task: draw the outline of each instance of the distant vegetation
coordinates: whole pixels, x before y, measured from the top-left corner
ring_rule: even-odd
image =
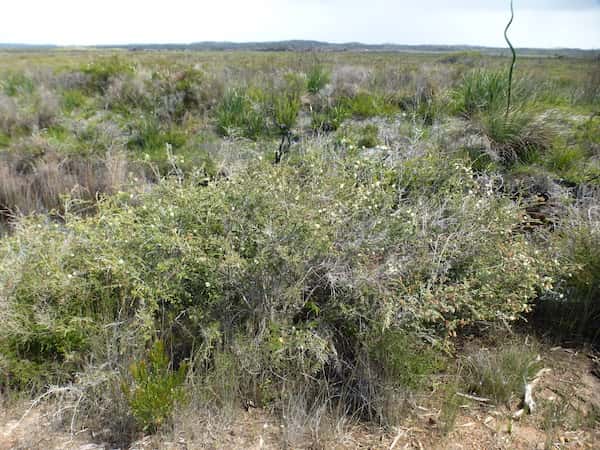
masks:
[[[511,113],[506,117],[506,59],[468,52],[443,55],[340,53],[323,54],[82,51],[0,53],[0,210],[3,236],[0,240],[0,390],[39,394],[63,385],[77,393],[71,426],[107,432],[113,442],[128,442],[138,430],[156,432],[167,428],[186,407],[220,412],[244,405],[260,406],[284,417],[349,417],[392,427],[410,409],[411,399],[428,389],[440,374],[458,373],[458,388],[500,404],[514,399],[537,367],[531,363],[536,351],[513,343],[502,351],[481,350],[455,360],[462,341],[491,327],[506,329],[526,317],[533,334],[600,344],[600,65],[592,59],[520,58],[515,80]]]

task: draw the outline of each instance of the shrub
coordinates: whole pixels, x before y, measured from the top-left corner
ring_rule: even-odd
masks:
[[[377,126],[372,124],[368,124],[363,127],[360,131],[360,135],[359,139],[357,143],[358,147],[372,148],[376,147],[379,143],[379,130]]]
[[[134,362],[129,369],[134,386],[130,386],[127,382],[122,382],[122,389],[127,399],[133,415],[144,431],[154,432],[168,424],[171,419],[176,405],[186,399],[183,385],[188,367],[182,363],[176,371],[172,369],[162,341],[157,340],[148,353],[147,361]]]
[[[0,86],[5,94],[11,97],[20,96],[27,96],[32,95],[35,91],[35,84],[33,79],[29,76],[22,72],[8,73],[0,82]]]
[[[217,106],[223,96],[223,84],[221,80],[202,71],[195,69],[186,69],[176,72],[154,73],[150,85],[150,101],[156,115],[161,121],[176,122],[181,123],[185,118],[198,113],[203,114],[210,111]]]
[[[62,106],[66,112],[71,112],[76,109],[83,107],[86,103],[86,97],[83,91],[78,89],[70,89],[64,91],[62,95]]]
[[[155,104],[158,101],[153,102],[149,97],[146,88],[144,80],[132,73],[126,73],[112,76],[105,89],[104,98],[104,106],[128,116],[133,110],[140,109],[147,111],[156,108]]]
[[[316,94],[322,89],[330,82],[331,76],[330,72],[325,69],[322,65],[317,64],[312,66],[307,74],[307,88],[308,92],[312,94]]]
[[[535,317],[539,322],[542,329],[560,338],[572,338],[585,339],[595,344],[600,343],[600,331],[597,325],[600,320],[600,229],[597,218],[590,209],[586,215],[585,210],[580,213],[573,211],[558,231],[558,237],[557,242],[560,262],[563,269],[559,275],[558,289],[542,297],[536,306]]]
[[[36,97],[34,105],[37,125],[40,129],[44,129],[50,127],[55,121],[60,111],[59,101],[54,93],[46,89],[40,89]]]
[[[425,380],[431,375],[444,369],[444,360],[440,353],[436,351],[417,337],[402,331],[389,329],[380,336],[369,339],[372,360],[379,367],[378,371],[387,382],[406,389],[417,390],[422,388]]]
[[[124,321],[139,339],[158,329],[173,346],[175,361],[191,356],[187,337],[214,323],[223,337],[249,333],[260,352],[272,349],[258,358],[266,373],[316,375],[339,359],[352,361],[368,330],[358,324],[418,331],[434,340],[442,340],[465,325],[478,321],[513,320],[530,307],[530,302],[546,284],[547,260],[534,255],[524,236],[510,233],[519,220],[518,208],[479,187],[462,163],[434,154],[390,166],[353,155],[334,163],[331,154],[320,149],[289,165],[274,167],[267,162],[257,162],[230,182],[215,182],[203,187],[165,183],[129,205],[116,198],[99,206],[98,216],[82,219],[70,218],[59,228],[39,223],[23,224],[18,235],[3,242],[1,295],[7,317],[19,316],[19,321],[0,330],[0,342],[6,354],[28,360],[14,341],[19,336],[35,339],[62,333],[66,326],[86,326],[75,335],[85,336],[81,346],[60,357],[76,365],[105,323]],[[436,242],[446,242],[442,253]],[[39,279],[40,271],[51,274]]]
[[[96,60],[82,67],[81,71],[86,77],[86,89],[92,93],[97,93],[104,94],[108,88],[112,80],[112,79],[124,74],[128,74],[133,72],[133,67],[116,56],[113,56],[109,58]]]

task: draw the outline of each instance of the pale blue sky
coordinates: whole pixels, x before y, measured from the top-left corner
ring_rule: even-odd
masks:
[[[463,44],[493,46],[505,46],[502,35],[508,14],[509,0],[367,0],[80,0],[0,0],[0,42],[49,43],[65,45],[136,43],[185,43],[208,40],[223,41],[257,41],[295,39],[310,39],[337,42],[358,41],[368,43],[429,44]],[[563,47],[600,48],[600,0],[515,0],[516,18],[511,34],[514,44],[521,47]]]

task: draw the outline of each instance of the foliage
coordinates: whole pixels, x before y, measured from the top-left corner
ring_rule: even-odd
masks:
[[[337,105],[349,113],[348,114],[358,118],[368,118],[376,116],[384,116],[389,115],[395,111],[392,105],[386,102],[384,98],[380,96],[376,96],[365,92],[361,92],[352,97],[342,97]]]
[[[5,75],[0,83],[0,87],[5,94],[12,97],[20,95],[31,95],[36,89],[34,80],[26,74],[18,72]]]
[[[351,358],[370,327],[414,330],[440,340],[475,321],[512,320],[530,308],[530,302],[549,282],[543,274],[549,267],[544,259],[534,256],[525,238],[511,233],[519,218],[516,208],[476,183],[463,163],[434,154],[390,166],[351,155],[332,164],[331,154],[314,152],[292,165],[276,167],[260,161],[232,181],[214,182],[205,187],[164,184],[130,204],[115,199],[100,206],[99,215],[85,219],[70,217],[63,227],[32,222],[3,244],[2,297],[8,320],[0,335],[4,351],[25,361],[29,355],[18,342],[62,334],[65,324],[86,324],[74,336],[84,336],[56,361],[81,362],[104,324],[124,320],[140,339],[159,330],[173,346],[175,359],[190,357],[190,348],[184,336],[194,335],[211,323],[227,337],[266,321],[270,328],[253,338],[271,351],[261,366],[275,372],[314,375],[338,358]],[[42,280],[36,276],[41,272],[50,274]],[[359,323],[371,325],[361,331]]]
[[[379,140],[378,133],[379,135],[379,130],[377,126],[372,124],[368,124],[363,127],[360,131],[360,137],[357,143],[359,147],[371,148],[375,147],[379,144]]]
[[[479,70],[466,73],[458,87],[452,92],[453,108],[455,111],[468,117],[470,117],[480,112],[485,112],[502,110],[506,103],[506,97],[508,89],[508,82],[505,73],[500,71],[493,71]]]
[[[117,56],[112,56],[109,58],[96,60],[88,64],[81,68],[81,72],[87,77],[86,89],[93,93],[104,93],[108,88],[112,79],[122,74],[125,74],[133,72],[133,67]]]
[[[546,151],[551,146],[553,139],[553,133],[551,129],[542,123],[536,121],[531,114],[515,111],[507,116],[500,110],[494,110],[478,118],[481,131],[491,142],[492,148],[501,161],[508,166],[517,162],[525,163],[535,161],[538,155]]]
[[[172,370],[162,341],[157,340],[148,353],[147,361],[134,362],[130,368],[130,373],[133,380],[133,386],[129,386],[128,382],[123,382],[122,388],[134,416],[144,431],[154,432],[167,424],[171,417],[177,403],[185,399],[183,387],[187,369],[186,364],[181,364],[176,372]]]
[[[570,220],[561,227],[557,241],[558,250],[561,260],[561,265],[564,269],[560,275],[558,287],[554,292],[549,293],[541,299],[536,308],[536,317],[544,328],[558,337],[571,338],[585,338],[594,343],[600,342],[600,333],[597,325],[600,318],[600,229],[597,218],[590,210],[588,216],[580,217],[577,212],[571,212]]]
[[[441,355],[429,346],[423,343],[418,337],[409,335],[401,331],[389,329],[380,336],[369,339],[371,350],[371,357],[380,368],[382,376],[391,383],[410,389],[415,390],[423,387],[423,382],[432,374],[438,372],[444,368],[444,361]]]
[[[311,125],[314,131],[329,132],[337,130],[341,125],[350,115],[348,111],[342,106],[335,106],[331,107],[327,107],[324,111],[314,111],[311,118]]]
[[[221,135],[228,136],[240,135],[252,139],[256,139],[267,130],[267,123],[259,100],[246,91],[239,89],[234,89],[225,93],[222,101],[216,111],[217,130]],[[285,113],[289,114],[289,104],[287,104],[288,109]],[[289,121],[291,116],[287,116],[286,119]],[[279,114],[285,114],[281,110]]]
[[[282,131],[290,130],[295,126],[301,106],[299,97],[292,93],[284,93],[275,97],[273,101],[273,112],[275,125]]]
[[[331,78],[331,74],[321,65],[315,63],[310,69],[307,74],[307,88],[308,92],[312,94],[316,94],[322,89],[329,83]]]
[[[497,404],[506,404],[516,396],[521,397],[524,392],[525,385],[541,367],[536,359],[537,354],[534,348],[521,344],[511,344],[498,349],[480,349],[465,359],[462,373],[465,385],[468,391],[482,397],[490,399]]]

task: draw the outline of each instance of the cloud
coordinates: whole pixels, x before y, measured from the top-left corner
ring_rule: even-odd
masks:
[[[182,43],[206,40],[255,41],[293,39],[312,39],[336,42],[359,41],[368,43],[431,44],[460,44],[505,46],[502,34],[508,14],[509,0],[324,0],[164,0],[26,0],[12,1],[4,0],[0,17],[0,42],[75,44],[96,44],[165,42]],[[510,35],[515,44],[522,47],[565,47],[600,48],[600,0],[515,0],[516,19]]]

